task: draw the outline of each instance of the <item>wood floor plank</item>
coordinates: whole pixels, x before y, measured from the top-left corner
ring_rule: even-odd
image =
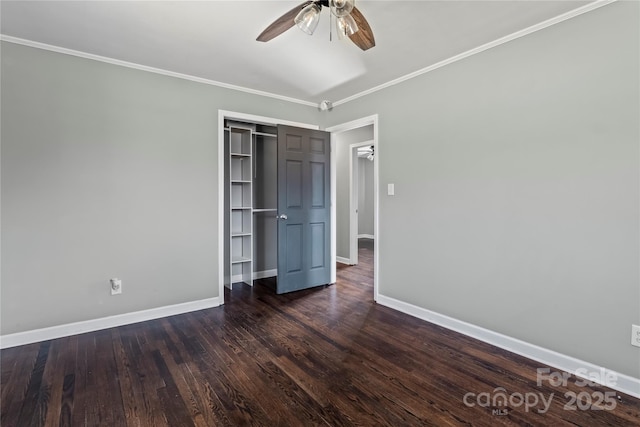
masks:
[[[180,337],[190,353],[197,356],[194,360],[198,369],[210,386],[209,394],[213,393],[221,403],[229,418],[234,425],[253,423],[255,417],[267,419],[266,414],[256,402],[248,397],[247,385],[244,377],[237,377],[242,374],[234,370],[238,362],[228,355],[231,350],[226,346],[221,346],[207,341],[205,336],[197,336],[196,330],[192,337],[187,337],[183,330],[173,327]]]
[[[132,410],[136,417],[127,418],[127,411],[125,409],[125,419],[135,424],[140,420],[140,425],[144,426],[148,425],[165,426],[169,424],[163,414],[157,392],[159,388],[165,385],[154,366],[151,353],[153,349],[144,347],[147,343],[140,325],[138,324],[133,327],[123,328],[120,335],[127,362],[132,398],[135,402]],[[129,408],[128,415],[132,414],[131,408]],[[122,396],[124,402],[126,396]]]
[[[360,250],[358,266],[338,265],[337,284],[276,296],[274,279],[259,279],[253,287],[237,285],[225,294],[225,306],[61,339],[2,350],[0,372],[1,398],[0,425],[12,427],[52,425],[67,426],[134,426],[141,427],[176,426],[438,426],[640,426],[640,400],[615,392],[615,408],[602,410],[605,404],[589,404],[587,399],[613,391],[599,385],[579,386],[574,379],[565,386],[537,385],[537,370],[542,364],[373,303],[373,245],[370,240]],[[501,390],[508,396],[543,396],[551,403],[543,412],[540,405],[528,408],[513,400],[502,404],[480,406],[477,399],[482,393],[490,397]],[[568,410],[566,394],[582,395],[577,410]],[[477,400],[464,404],[470,393]]]
[[[58,373],[63,370],[67,359],[69,359],[68,348],[69,337],[53,342],[50,352],[49,361],[46,365],[43,377],[43,388],[48,389],[48,400],[42,414],[45,426],[58,426],[61,412],[61,405],[58,403],[62,401],[64,377]]]
[[[60,408],[58,426],[63,427],[68,427],[72,425],[72,418],[75,393],[75,374],[77,366],[78,336],[67,337],[65,348],[65,354],[63,358],[64,364],[62,370],[63,375],[62,390],[60,401]]]
[[[144,404],[141,398],[141,390],[136,390],[132,375],[131,364],[119,329],[115,329],[113,335],[114,358],[116,363],[116,368],[118,373],[120,392],[123,403],[123,408],[126,426],[137,426],[141,425],[140,419],[138,413],[138,408],[142,408]]]
[[[78,336],[78,345],[76,355],[76,368],[74,376],[74,395],[72,413],[70,418],[72,426],[87,426],[87,407],[85,404],[88,396],[87,377],[88,373],[87,354],[91,347],[93,342],[93,334],[82,334]]]
[[[23,402],[16,425],[20,426],[43,425],[46,412],[46,405],[48,398],[48,389],[43,384],[43,378],[47,360],[49,356],[49,352],[51,345],[51,341],[41,343],[35,365],[30,375],[29,384],[25,394]]]
[[[40,343],[3,350],[1,359],[2,371],[0,379],[2,383],[1,392],[1,400],[0,425],[7,426],[17,425],[20,409],[24,403],[23,399],[28,386],[28,381],[33,370],[39,353]]]

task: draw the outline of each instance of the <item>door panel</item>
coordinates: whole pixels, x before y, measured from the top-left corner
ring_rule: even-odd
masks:
[[[285,193],[286,200],[285,205],[287,209],[294,208],[301,209],[303,196],[302,189],[302,162],[298,161],[286,160],[286,175],[287,179],[285,189],[286,187],[286,195]]]
[[[312,153],[324,154],[325,152],[325,140],[321,138],[317,138],[311,137],[310,139],[311,143],[311,147],[310,148]]]
[[[311,208],[325,208],[325,192],[328,190],[325,186],[325,163],[312,162],[310,163],[311,171]]]
[[[310,240],[311,260],[311,269],[323,268],[325,265],[324,260],[325,262],[324,250],[326,246],[326,243],[324,239],[325,233],[325,223],[315,223],[310,225],[311,236]]]
[[[282,226],[285,228],[286,238],[285,242],[288,242],[286,256],[286,273],[297,273],[301,272],[303,267],[302,258],[302,246],[303,242],[302,237],[303,230],[300,224],[286,224]]]
[[[301,153],[302,151],[302,136],[288,134],[285,141],[286,141],[285,147],[288,152],[296,152]]]
[[[278,214],[280,218],[278,224],[278,269],[277,292],[282,293],[304,289],[329,283],[331,278],[330,257],[330,232],[331,228],[330,215],[330,133],[284,126],[278,126]]]

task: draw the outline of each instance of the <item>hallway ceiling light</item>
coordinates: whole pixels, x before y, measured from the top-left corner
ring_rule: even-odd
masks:
[[[375,151],[374,152],[374,147],[373,144],[370,148],[371,151],[370,154],[367,155],[367,159],[370,161],[374,161]]]
[[[375,155],[375,148],[372,144],[371,146],[365,147],[359,147],[357,150],[357,156],[360,158],[365,158],[370,161],[374,161]]]

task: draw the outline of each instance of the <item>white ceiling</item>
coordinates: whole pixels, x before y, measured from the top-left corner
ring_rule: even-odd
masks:
[[[590,3],[586,1],[519,0],[425,1],[375,1],[359,0],[355,3],[373,28],[377,45],[364,53],[349,41],[329,41],[329,11],[324,7],[319,27],[312,37],[294,27],[268,43],[254,41],[258,34],[274,20],[302,1],[32,1],[6,1],[2,0],[0,30],[3,35],[51,45],[292,98],[316,104],[322,100],[338,101],[406,75]]]

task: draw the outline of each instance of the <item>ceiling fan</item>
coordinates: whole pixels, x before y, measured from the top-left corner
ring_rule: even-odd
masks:
[[[292,9],[276,20],[259,35],[256,40],[266,42],[278,36],[295,25],[308,34],[312,35],[318,24],[322,7],[329,7],[336,20],[336,25],[340,39],[347,36],[363,51],[375,46],[374,36],[371,27],[360,11],[355,6],[355,0],[316,0],[314,1],[306,1]]]

